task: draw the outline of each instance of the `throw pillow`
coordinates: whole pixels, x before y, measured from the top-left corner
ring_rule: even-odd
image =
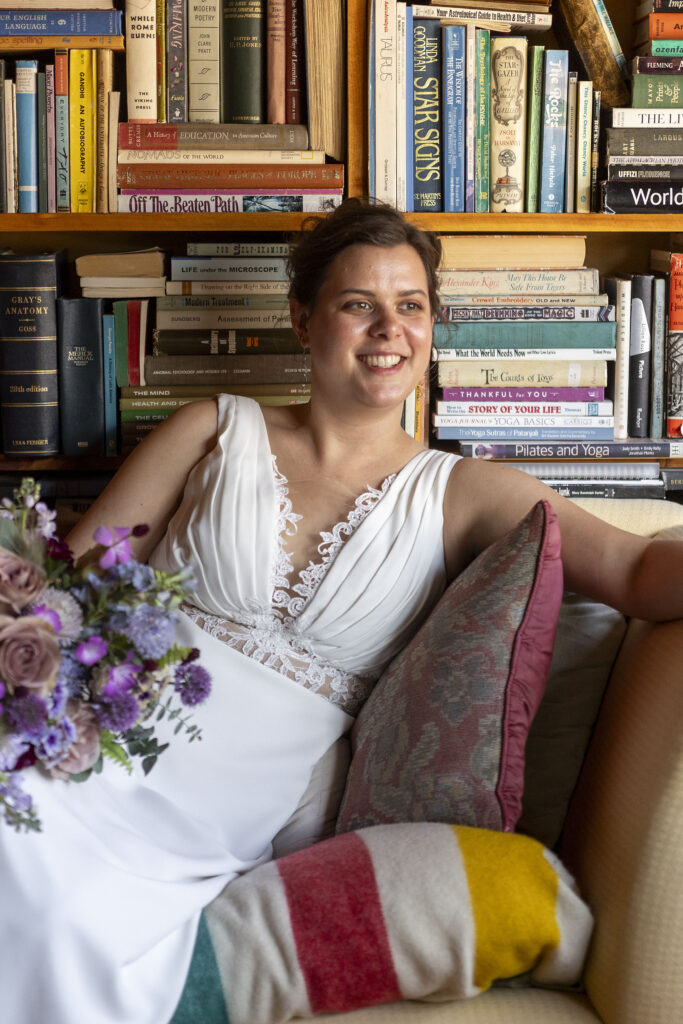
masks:
[[[196,1007],[202,1007],[201,1020],[229,1024],[267,1024],[402,1000],[469,998],[487,989],[496,980],[530,973],[533,983],[568,986],[579,982],[592,926],[591,915],[559,860],[536,841],[524,836],[436,823],[377,826],[325,840],[315,846],[261,866],[230,883],[205,912],[186,988],[171,1024],[197,1024]]]
[[[337,825],[338,832],[389,822],[439,821],[512,831],[520,815],[524,778],[524,748],[529,727],[541,698],[548,670],[562,594],[559,525],[550,504],[540,501],[515,528],[484,551],[456,578],[408,646],[391,662],[361,711],[352,730],[352,760]]]

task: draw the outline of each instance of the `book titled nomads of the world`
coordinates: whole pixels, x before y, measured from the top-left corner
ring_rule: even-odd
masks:
[[[63,252],[35,254],[0,253],[0,413],[4,454],[27,457],[59,454],[58,368],[57,349],[57,298],[60,291],[63,260]]]

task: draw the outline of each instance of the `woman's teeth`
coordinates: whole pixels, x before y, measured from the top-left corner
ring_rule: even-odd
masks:
[[[360,357],[363,362],[370,366],[381,368],[389,368],[395,366],[400,362],[402,357],[398,355],[364,355]]]

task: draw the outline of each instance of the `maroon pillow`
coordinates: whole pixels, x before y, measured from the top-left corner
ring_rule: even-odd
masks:
[[[408,646],[389,664],[359,715],[352,731],[352,759],[336,832],[391,822],[432,821],[512,831],[520,815],[524,776],[524,749],[528,732],[544,690],[563,590],[559,526],[551,506],[542,500],[504,537],[485,550],[456,578]]]

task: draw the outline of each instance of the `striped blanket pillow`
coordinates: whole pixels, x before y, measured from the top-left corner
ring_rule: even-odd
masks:
[[[572,985],[580,979],[593,919],[557,857],[536,841],[522,835],[435,823],[377,825],[339,836],[259,867],[231,883],[205,911],[186,987],[172,1024],[267,1024],[409,999],[474,997],[497,980],[530,973],[530,981],[552,985]]]

